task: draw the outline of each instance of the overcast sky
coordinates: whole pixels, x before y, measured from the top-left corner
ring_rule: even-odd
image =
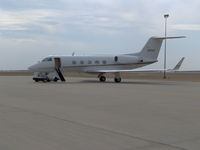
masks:
[[[24,69],[48,55],[71,55],[73,51],[77,55],[108,54],[120,54],[140,51],[150,36],[164,36],[164,18],[162,14],[169,13],[168,24],[168,35],[172,36],[177,35],[186,35],[187,39],[168,40],[167,44],[168,62],[168,68],[172,67],[178,62],[181,57],[186,57],[184,64],[182,69],[200,69],[200,7],[200,0],[110,0],[18,0],[0,0],[0,70],[15,69]],[[159,55],[159,62],[147,68],[162,68],[163,64],[163,46]]]

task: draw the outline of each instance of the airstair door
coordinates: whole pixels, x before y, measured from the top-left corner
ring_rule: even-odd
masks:
[[[61,68],[61,59],[59,58],[54,58],[55,64],[55,68]]]
[[[62,75],[61,66],[61,59],[59,58],[54,58],[55,66],[55,70],[60,78],[61,80],[61,81],[65,82],[66,81],[63,74]]]

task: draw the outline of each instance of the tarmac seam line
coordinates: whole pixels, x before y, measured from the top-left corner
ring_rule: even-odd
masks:
[[[106,132],[127,137],[134,139],[135,139],[147,142],[154,144],[156,144],[168,147],[174,148],[178,150],[189,150],[175,145],[173,145],[166,143],[161,142],[148,139],[136,136],[131,135],[127,133],[122,132],[109,129],[101,127],[95,126],[88,124],[84,123],[71,120],[62,118],[52,115],[50,115],[43,113],[31,110],[22,108],[16,106],[4,105],[1,104],[0,106],[7,107],[9,108],[21,110],[21,111],[30,113],[39,115],[49,117],[47,118],[52,118],[58,120],[59,120],[73,124],[86,127],[92,128],[97,130]]]

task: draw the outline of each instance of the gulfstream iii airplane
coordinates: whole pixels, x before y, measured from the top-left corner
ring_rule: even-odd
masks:
[[[105,74],[108,73],[114,73],[115,76],[114,79],[115,82],[121,82],[121,79],[120,72],[133,72],[132,68],[133,69],[141,67],[157,62],[159,60],[157,60],[162,43],[163,40],[165,39],[184,38],[184,36],[178,36],[176,37],[151,37],[147,42],[141,51],[137,53],[124,54],[120,55],[88,56],[50,56],[45,58],[41,61],[29,67],[29,71],[30,70],[34,72],[44,72],[47,76],[48,74],[49,73],[56,72],[59,77],[61,81],[65,81],[65,79],[63,75],[63,72],[81,72],[97,74],[100,82],[105,82],[106,80]]]

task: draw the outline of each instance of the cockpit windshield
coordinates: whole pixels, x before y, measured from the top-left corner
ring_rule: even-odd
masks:
[[[46,57],[48,58],[45,58],[41,61],[44,62],[52,61],[52,58],[50,57]]]

